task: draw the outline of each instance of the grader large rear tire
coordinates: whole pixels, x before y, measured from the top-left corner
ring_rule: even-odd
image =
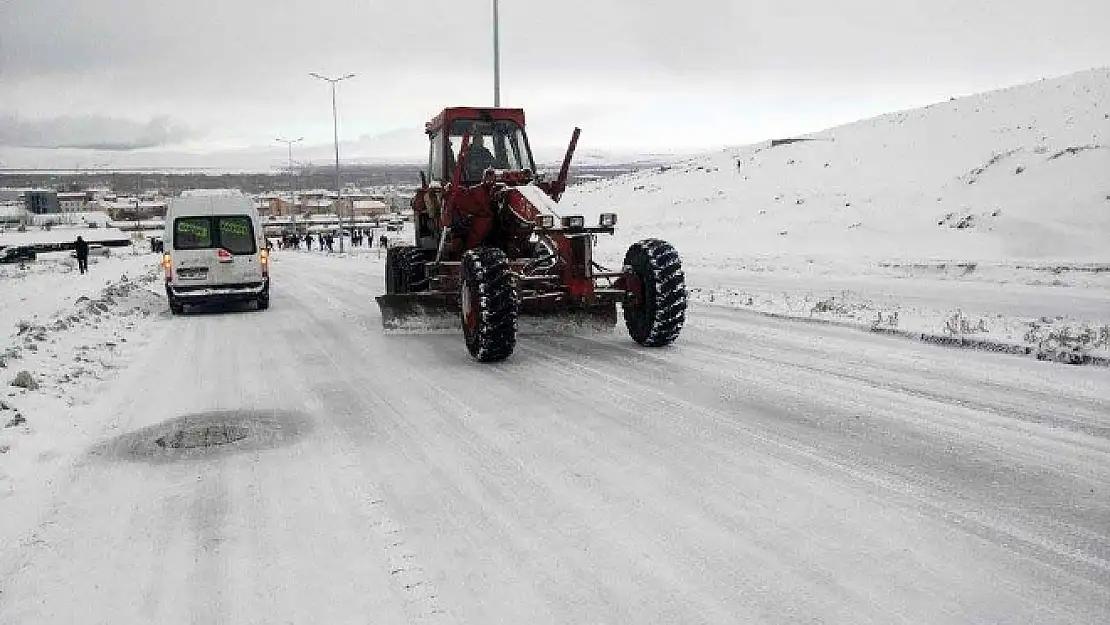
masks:
[[[508,358],[515,348],[518,310],[518,304],[511,271],[505,253],[498,248],[480,247],[466,252],[462,257],[461,277],[462,323],[466,345],[470,354],[479,362],[497,362]]]
[[[647,239],[634,244],[628,249],[624,261],[625,271],[630,272],[639,285],[638,292],[626,300],[623,307],[625,323],[631,337],[639,344],[650,347],[658,347],[671,344],[677,339],[684,324],[687,305],[687,294],[684,274],[678,253],[669,243],[656,239]]]

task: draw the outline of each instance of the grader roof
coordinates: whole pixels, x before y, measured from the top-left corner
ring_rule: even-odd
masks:
[[[457,120],[469,120],[498,121],[505,120],[514,122],[523,128],[525,124],[525,115],[523,109],[515,108],[469,107],[450,107],[445,109],[430,121],[426,123],[425,129],[426,133],[434,133]]]

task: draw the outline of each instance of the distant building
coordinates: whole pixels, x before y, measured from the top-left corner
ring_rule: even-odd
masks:
[[[319,190],[309,190],[298,194],[298,203],[299,213],[308,215],[328,213],[334,213],[335,194],[331,192]]]
[[[152,200],[144,201],[134,197],[130,198],[118,198],[114,201],[101,200],[98,205],[98,209],[108,213],[113,220],[130,221],[148,219],[165,216],[167,205],[166,200]]]
[[[0,202],[0,230],[9,225],[18,225],[29,221],[26,211],[20,203]]]
[[[24,209],[33,214],[53,214],[61,211],[57,192],[50,189],[10,188],[1,188],[0,193],[0,203],[21,205]]]
[[[58,192],[52,190],[36,189],[24,191],[24,206],[30,213],[39,215],[60,213],[61,209]]]
[[[76,192],[59,192],[57,195],[61,211],[66,213],[77,212],[84,212],[92,199],[92,193],[85,191],[80,191]]]
[[[0,204],[18,204],[22,206],[23,202],[25,189],[15,188],[0,188]]]
[[[386,214],[390,212],[390,206],[380,200],[370,199],[356,199],[351,201],[351,205],[352,213],[357,216],[378,216]],[[344,200],[345,205],[347,200]]]
[[[288,209],[288,201],[275,194],[265,194],[254,197],[254,206],[261,216],[277,216],[285,214]]]

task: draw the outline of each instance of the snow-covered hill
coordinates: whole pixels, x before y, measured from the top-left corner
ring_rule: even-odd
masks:
[[[622,221],[621,243],[647,236],[662,236],[675,243],[689,263],[719,264],[722,260],[780,256],[851,260],[938,259],[982,261],[1108,261],[1110,252],[1110,68],[1103,68],[881,116],[802,137],[798,142],[774,145],[770,142],[707,155],[670,167],[575,187],[564,201],[568,211],[618,211]]]
[[[600,261],[618,265],[629,242],[659,236],[674,243],[683,257],[691,299],[791,317],[813,318],[909,335],[986,341],[1072,362],[1096,355],[1110,357],[1110,153],[1110,67],[881,116],[809,135],[723,151],[618,178],[576,186],[565,195],[564,212],[592,215],[611,210],[621,215],[616,241],[599,241]]]

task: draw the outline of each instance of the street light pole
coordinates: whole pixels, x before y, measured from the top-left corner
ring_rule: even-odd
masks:
[[[500,61],[499,38],[499,0],[493,0],[493,39],[494,61],[494,107],[500,107]]]
[[[293,232],[296,235],[295,218],[296,203],[295,196],[296,191],[295,178],[291,149],[293,144],[303,141],[304,137],[300,137],[294,140],[289,140],[278,138],[275,140],[286,144],[288,148],[288,157],[291,195],[291,204],[290,213]]]
[[[350,73],[338,78],[331,78],[315,73],[309,73],[312,77],[329,82],[332,90],[333,126],[335,153],[335,173],[337,196],[336,208],[340,231],[340,253],[344,253],[344,246],[342,233],[341,196],[341,185],[339,152],[336,95],[336,84],[341,81],[354,77],[356,74]]]

